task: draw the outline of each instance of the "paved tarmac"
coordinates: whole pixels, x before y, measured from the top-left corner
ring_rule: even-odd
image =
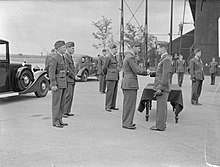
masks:
[[[62,129],[56,128],[51,125],[51,92],[44,98],[36,98],[34,94],[10,97],[0,99],[0,166],[3,167],[203,167],[207,166],[206,162],[220,165],[220,137],[219,133],[220,125],[220,87],[215,94],[218,85],[213,86],[209,85],[210,81],[210,77],[206,76],[203,86],[202,94],[200,98],[201,106],[192,106],[190,103],[191,83],[188,75],[185,75],[184,83],[182,88],[184,100],[184,109],[179,115],[179,123],[174,123],[174,116],[171,106],[168,105],[167,129],[163,132],[152,131],[148,129],[155,124],[155,114],[156,104],[154,101],[150,115],[149,122],[145,122],[145,113],[136,112],[134,122],[137,126],[137,130],[128,130],[121,127],[122,104],[123,98],[119,83],[117,105],[121,110],[110,113],[104,110],[105,95],[98,93],[98,82],[93,79],[86,82],[77,82],[74,100],[72,110],[75,116],[63,119],[70,125]],[[138,93],[137,108],[142,91],[148,83],[153,82],[153,78],[140,76],[139,81],[140,89]],[[177,83],[175,74],[172,82]],[[216,83],[220,83],[220,78],[218,77]]]

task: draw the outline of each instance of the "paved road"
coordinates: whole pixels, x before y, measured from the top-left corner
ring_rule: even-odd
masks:
[[[34,94],[18,96],[0,99],[0,167],[104,167],[190,167],[202,167],[206,166],[206,158],[210,162],[220,164],[220,137],[219,133],[220,123],[220,116],[219,112],[220,106],[220,94],[218,90],[213,99],[212,97],[218,85],[214,86],[209,85],[209,77],[206,77],[203,88],[201,99],[202,106],[192,106],[190,103],[190,85],[189,76],[185,76],[183,88],[184,106],[184,110],[179,114],[180,119],[178,124],[174,123],[174,117],[170,104],[168,114],[166,131],[162,132],[149,131],[149,127],[155,124],[155,101],[150,112],[149,122],[146,122],[144,114],[137,111],[135,115],[135,122],[138,128],[134,131],[121,128],[122,91],[119,88],[117,103],[120,110],[109,113],[104,110],[105,95],[98,94],[98,82],[94,79],[87,82],[78,82],[76,86],[75,96],[72,109],[75,116],[63,120],[70,125],[62,129],[54,128],[51,124],[51,92],[44,98],[36,98]],[[139,77],[140,89],[138,93],[138,104],[142,91],[146,84],[152,82],[154,78],[146,77]],[[174,83],[176,83],[176,76],[174,76]],[[217,82],[220,83],[220,78],[217,78]]]

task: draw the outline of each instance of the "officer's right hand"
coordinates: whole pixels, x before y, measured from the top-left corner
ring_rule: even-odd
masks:
[[[192,82],[195,82],[197,80],[194,78],[193,77]]]
[[[52,85],[51,90],[55,92],[58,91],[58,87],[57,86],[53,86]]]

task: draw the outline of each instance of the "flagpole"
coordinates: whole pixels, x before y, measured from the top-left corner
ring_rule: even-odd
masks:
[[[121,0],[121,10],[120,8],[121,12],[121,16],[120,29],[120,41],[119,56],[119,63],[122,68],[122,63],[124,56],[124,9],[123,0]]]
[[[171,0],[171,10],[170,23],[170,43],[169,50],[169,54],[172,55],[172,37],[173,31],[172,33],[173,29],[173,0]]]
[[[145,41],[145,54],[144,61],[145,59],[144,65],[147,70],[148,56],[148,0],[146,0],[145,9],[145,29],[144,33]]]

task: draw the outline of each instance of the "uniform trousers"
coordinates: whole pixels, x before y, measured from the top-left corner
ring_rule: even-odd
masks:
[[[166,126],[167,114],[167,103],[169,92],[162,92],[164,93],[160,96],[158,96],[156,97],[157,101],[156,117],[156,127],[161,130],[165,130]]]
[[[66,95],[66,103],[64,111],[64,114],[69,114],[71,111],[71,109],[73,98],[74,93],[75,83],[69,83],[67,84]]]
[[[99,75],[99,92],[105,92],[106,90],[106,76],[104,75]]]
[[[192,81],[192,86],[191,99],[191,103],[198,103],[198,100],[201,93],[202,88],[202,84],[203,80],[197,80],[193,82]]]
[[[128,127],[132,126],[133,124],[134,115],[136,107],[137,91],[137,89],[123,89],[123,94],[124,98],[123,103],[123,110],[122,121],[122,125]]]
[[[61,121],[64,113],[64,110],[66,102],[66,89],[59,89],[56,91],[52,91],[52,121],[53,125],[57,123],[57,121]]]
[[[177,74],[178,80],[178,84],[181,88],[183,82],[184,74],[184,72],[179,72]]]
[[[211,85],[214,85],[215,83],[215,81],[216,73],[212,73],[210,74],[211,76]]]
[[[106,83],[107,87],[106,98],[105,105],[105,109],[115,108],[116,104],[116,100],[118,87],[118,80],[107,80]]]

